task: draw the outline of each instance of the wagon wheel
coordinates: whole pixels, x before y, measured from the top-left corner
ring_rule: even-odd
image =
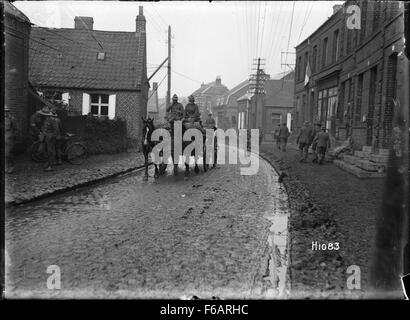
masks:
[[[30,152],[32,160],[36,162],[46,162],[48,159],[47,151],[46,148],[45,143],[40,141],[35,141],[30,148]]]
[[[72,164],[79,165],[83,163],[85,161],[86,157],[86,149],[84,145],[80,143],[74,143],[69,146],[68,146],[66,151],[68,163],[69,162]]]

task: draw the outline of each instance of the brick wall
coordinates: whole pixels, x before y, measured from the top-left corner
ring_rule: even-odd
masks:
[[[29,56],[28,47],[28,42],[30,31],[30,25],[26,22],[18,20],[9,14],[5,14],[5,97],[5,104],[11,109],[11,113],[16,119],[18,130],[17,144],[23,143],[28,132],[28,122],[29,118],[28,109],[28,60]]]
[[[310,79],[309,88],[315,90],[315,98],[312,103],[311,98],[306,108],[310,109],[310,113],[317,108],[317,93],[320,89],[318,85],[326,84],[329,71],[339,66],[339,71],[335,70],[338,81],[338,89],[340,94],[342,87],[342,82],[346,84],[343,98],[339,95],[339,109],[342,110],[335,128],[336,138],[345,139],[350,134],[358,145],[371,145],[378,148],[388,146],[395,114],[393,100],[393,96],[400,98],[406,90],[401,73],[403,63],[402,59],[389,62],[389,56],[400,53],[403,46],[403,4],[399,9],[399,3],[385,3],[364,5],[364,1],[359,1],[362,11],[362,30],[347,30],[345,26],[345,16],[341,14],[334,15],[309,37],[310,48],[306,48],[306,40],[296,48],[296,56],[302,56],[307,49],[312,54],[314,46],[318,46],[317,51],[322,52],[321,45],[324,38],[328,37],[328,48],[333,48],[333,35],[335,28],[340,28],[340,51],[339,61],[335,64],[328,61],[328,66],[320,67],[320,56],[316,56],[317,68]],[[301,102],[304,91],[303,82],[295,82],[295,102],[298,96]],[[349,97],[348,83],[353,80],[353,91]],[[299,115],[297,127],[307,118]],[[391,75],[394,71],[394,65],[397,69],[395,80],[391,79]],[[363,78],[362,84],[358,81],[361,74]],[[377,68],[377,74],[372,76],[372,72]],[[378,14],[374,14],[374,8],[378,8]],[[349,41],[351,48],[347,50]],[[301,111],[302,115],[307,113]],[[317,112],[313,111],[313,115]]]

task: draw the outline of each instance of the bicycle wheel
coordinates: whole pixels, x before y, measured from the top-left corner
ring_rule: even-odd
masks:
[[[80,143],[73,143],[67,147],[66,153],[67,155],[67,160],[72,164],[79,165],[83,163],[85,161],[86,157],[86,149],[84,145]]]
[[[37,141],[33,143],[30,148],[30,152],[32,160],[36,162],[46,162],[48,158],[48,157],[45,145],[41,145],[45,142]]]

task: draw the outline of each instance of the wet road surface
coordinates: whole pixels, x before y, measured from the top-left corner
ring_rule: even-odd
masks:
[[[185,181],[182,166],[178,178],[169,173],[155,181],[151,168],[149,181],[144,183],[142,171],[125,175],[108,182],[6,210],[6,297],[34,297],[109,298],[113,297],[148,298],[177,298],[193,295],[203,298],[214,296],[243,298],[271,294],[278,285],[278,279],[285,277],[284,264],[277,261],[277,257],[283,260],[286,255],[286,241],[279,237],[286,234],[286,224],[282,220],[287,214],[287,198],[283,187],[277,183],[277,175],[268,163],[261,159],[258,174],[248,176],[240,175],[240,165],[220,165],[206,173],[192,173]],[[47,288],[47,268],[51,265],[59,266],[61,274],[61,290],[51,290]],[[277,229],[281,248],[273,248],[273,231]],[[282,221],[275,226],[275,219]]]

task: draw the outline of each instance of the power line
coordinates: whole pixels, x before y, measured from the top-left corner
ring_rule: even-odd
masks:
[[[297,43],[299,43],[299,41],[301,37],[302,33],[307,21],[308,21],[309,18],[314,5],[314,3],[311,3],[311,6],[308,14],[306,10],[306,13],[305,18],[301,28]]]
[[[263,44],[265,42],[263,41],[264,31],[265,26],[266,10],[267,2],[265,1],[264,13],[263,20],[262,28],[261,43],[261,49],[260,51],[262,55]]]
[[[158,89],[161,85],[163,81],[164,81],[167,76],[167,73],[162,79],[157,86],[157,89],[153,90],[152,94],[149,96],[148,100],[150,100],[150,99]]]

